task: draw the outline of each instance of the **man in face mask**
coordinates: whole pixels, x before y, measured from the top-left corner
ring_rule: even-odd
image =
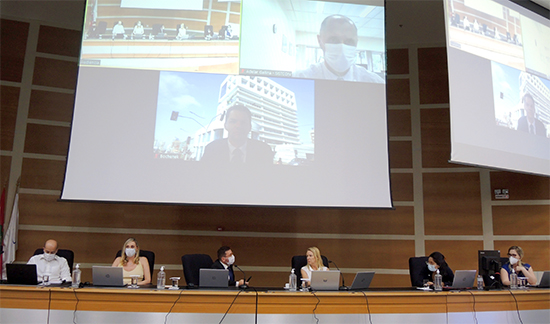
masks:
[[[212,268],[215,269],[225,269],[229,271],[228,280],[228,285],[237,287],[245,284],[244,279],[236,281],[235,276],[233,270],[233,265],[235,262],[235,256],[232,251],[230,247],[226,246],[223,246],[218,249],[217,255],[218,259],[213,263]]]
[[[358,39],[357,28],[352,20],[347,17],[340,15],[331,15],[324,19],[321,25],[319,35],[317,35],[318,43],[324,54],[324,61],[311,65],[308,69],[294,73],[294,77],[321,79],[355,81],[377,83],[384,83],[383,79],[375,73],[371,72],[364,68],[355,64]]]
[[[52,239],[46,240],[43,250],[43,254],[36,255],[30,258],[27,264],[36,264],[37,270],[37,279],[39,282],[43,280],[43,276],[47,274],[51,283],[59,283],[63,281],[71,281],[71,276],[68,264],[66,259],[57,255],[58,245],[56,241]]]

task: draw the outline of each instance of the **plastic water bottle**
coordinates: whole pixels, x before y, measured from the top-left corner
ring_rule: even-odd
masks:
[[[514,269],[512,269],[512,273],[510,275],[510,289],[517,289],[518,287],[518,278],[516,273]]]
[[[437,291],[442,291],[442,277],[438,268],[434,277],[434,290]]]
[[[484,282],[483,277],[480,275],[478,275],[477,278],[477,289],[479,290],[483,290]]]
[[[157,275],[157,289],[160,290],[164,290],[165,288],[166,279],[166,275],[164,271],[164,266],[161,266],[159,273]]]
[[[293,268],[289,277],[289,291],[296,291],[297,289],[297,277],[295,273],[295,269]]]
[[[79,269],[80,265],[81,264],[76,264],[75,268],[72,273],[72,283],[71,287],[74,288],[79,288],[79,287],[81,280],[81,270]]]

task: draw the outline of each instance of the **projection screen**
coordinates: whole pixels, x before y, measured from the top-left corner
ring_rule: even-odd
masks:
[[[550,171],[550,23],[548,15],[544,17],[508,1],[498,0],[445,0],[448,62],[450,90],[451,137],[451,162],[461,163],[549,176]]]
[[[198,1],[204,6],[196,9],[196,1],[189,1],[190,7],[181,9],[182,1],[159,1],[160,8],[150,8],[156,1],[106,0],[88,1],[87,6],[72,127],[62,200],[241,205],[359,207],[392,208],[389,174],[386,96],[384,0],[334,2],[297,0]],[[227,110],[233,106],[245,107],[245,111]],[[235,151],[239,151],[238,163],[233,163]]]

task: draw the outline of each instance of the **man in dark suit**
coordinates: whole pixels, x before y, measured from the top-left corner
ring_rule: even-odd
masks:
[[[517,130],[526,132],[540,136],[546,137],[546,129],[543,123],[539,120],[535,118],[535,112],[536,112],[534,99],[530,93],[526,93],[522,99],[526,116],[522,116],[518,121]]]
[[[218,249],[217,254],[218,259],[214,262],[211,268],[216,269],[226,269],[229,271],[228,284],[230,286],[235,286],[237,287],[242,285],[245,283],[244,278],[236,282],[233,269],[233,265],[235,261],[235,257],[230,247],[226,246],[223,246]]]
[[[228,133],[228,137],[211,142],[205,148],[201,161],[209,163],[229,163],[237,165],[242,164],[258,166],[265,166],[273,164],[273,152],[270,147],[266,143],[256,140],[249,139],[248,136],[252,128],[251,117],[251,112],[244,106],[240,104],[236,104],[226,110],[224,127]]]

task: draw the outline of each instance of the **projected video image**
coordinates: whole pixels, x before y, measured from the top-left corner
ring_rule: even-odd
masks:
[[[299,166],[312,164],[314,160],[314,82],[310,80],[210,74],[199,74],[179,72],[160,72],[154,144],[153,149],[155,159],[182,159],[186,161],[198,161],[218,164],[237,162],[248,164],[254,163],[266,165],[278,164]],[[235,157],[236,149],[242,155]]]
[[[240,16],[240,1],[214,1],[207,7],[203,7],[203,0],[181,1],[97,0],[88,0],[85,21],[80,65],[92,66],[204,72],[227,73],[238,73]]]
[[[534,136],[538,136],[549,137],[550,121],[550,81],[528,73],[514,69],[498,63],[492,62],[492,68],[493,90],[495,105],[495,118],[497,125],[511,129],[528,133]]]
[[[240,65],[240,73],[250,75],[281,76],[314,79],[340,80],[379,83],[385,83],[384,0],[362,1],[358,4],[300,0],[242,0],[242,35]]]

